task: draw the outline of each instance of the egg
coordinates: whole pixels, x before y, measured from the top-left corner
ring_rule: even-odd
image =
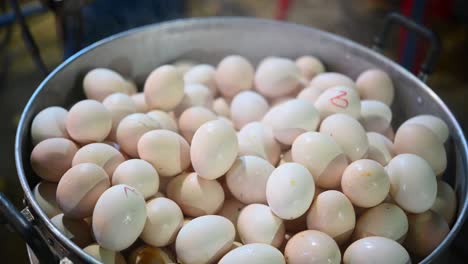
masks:
[[[442,242],[450,230],[448,225],[444,218],[431,210],[429,210],[419,214],[408,214],[409,228],[404,244],[408,251],[420,257],[425,257],[432,253]]]
[[[131,95],[131,98],[135,104],[136,108],[136,112],[141,113],[145,113],[149,111],[150,109],[147,103],[146,102],[145,96],[143,92],[139,92],[141,93],[138,93]]]
[[[214,263],[226,253],[230,248],[234,240],[235,232],[234,225],[227,219],[223,217],[215,215],[208,215],[195,218],[182,227],[176,238],[175,246],[178,259],[183,263],[187,264],[204,263]]]
[[[219,92],[225,97],[232,97],[244,90],[250,89],[253,87],[254,73],[254,69],[251,63],[245,58],[241,56],[237,55],[231,55],[222,59],[218,65],[215,74],[215,79]]]
[[[56,196],[57,184],[51,183],[45,181],[41,181],[34,187],[33,192],[34,197],[36,201],[40,207],[47,216],[47,217],[51,218],[61,213],[61,211],[56,201]]]
[[[138,142],[138,153],[141,159],[145,160],[152,164],[156,169],[159,175],[163,177],[169,177],[177,175],[189,167],[190,163],[190,146],[184,138],[175,132],[168,130],[161,129],[147,132],[142,136]]]
[[[214,113],[215,113],[219,116],[223,116],[229,118],[230,118],[231,113],[230,112],[230,107],[228,103],[223,97],[219,97],[214,100],[211,108],[213,109]]]
[[[153,110],[149,112],[146,115],[153,119],[158,123],[160,124],[162,129],[170,130],[174,132],[178,132],[178,126],[176,120],[171,115],[166,112],[159,110]]]
[[[173,65],[162,65],[151,72],[147,78],[144,85],[144,90],[145,100],[150,109],[171,110],[175,108],[182,100],[184,95],[184,85],[183,76]]]
[[[148,115],[140,113],[136,113],[125,117],[126,118],[122,119],[117,128],[116,138],[118,143],[123,151],[131,157],[138,157],[138,142],[143,134],[149,131],[161,128],[161,125],[155,120],[149,117]]]
[[[393,144],[388,138],[381,134],[374,132],[368,132],[367,137],[369,144],[369,146],[367,158],[379,162],[382,166],[386,166],[391,159],[393,158],[394,154],[394,150]]]
[[[90,227],[87,222],[82,219],[74,219],[65,217],[63,214],[59,214],[51,218],[52,224],[63,234],[75,244],[80,247],[84,247],[92,243],[93,239],[90,231]]]
[[[135,242],[141,233],[144,227],[147,213],[143,195],[135,189],[127,185],[122,184],[109,187],[99,198],[94,209],[92,219],[92,227],[95,238],[99,245],[107,249],[118,251],[126,249]]]
[[[284,257],[280,251],[274,247],[266,244],[258,243],[252,243],[250,244],[241,246],[228,252],[218,263],[221,264],[233,264],[244,263],[267,264],[286,264]]]
[[[260,122],[251,122],[243,127],[237,134],[239,149],[239,155],[243,156],[250,155],[257,156],[264,159],[268,161],[273,165],[275,165],[278,163],[281,153],[280,145],[276,140],[274,136],[273,131],[270,127]]]
[[[296,98],[308,101],[313,104],[316,102],[319,97],[326,89],[323,89],[315,86],[311,86],[309,85],[301,91],[300,92],[297,96]]]
[[[209,89],[209,88],[201,84],[189,84],[184,86],[184,97],[181,103],[177,106],[175,110],[174,110],[177,115],[180,115],[184,111],[189,108],[195,106],[201,106],[206,108],[211,109],[213,102],[213,95]]]
[[[324,91],[320,95],[316,100],[314,104],[316,108],[320,113],[321,120],[335,113],[340,113],[349,115],[354,118],[359,118],[361,111],[361,103],[359,97],[359,95],[355,89],[344,86],[335,86]]]
[[[438,179],[437,184],[437,194],[436,199],[433,205],[432,204],[431,210],[437,213],[442,216],[449,225],[451,225],[455,219],[456,212],[457,208],[457,201],[455,193],[452,187],[447,183]]]
[[[46,139],[59,137],[62,138],[70,138],[66,128],[66,120],[68,113],[68,111],[61,107],[53,106],[52,107],[48,107],[40,111],[34,118],[31,125],[31,136],[33,145],[36,145],[40,142]]]
[[[199,64],[194,66],[189,70],[185,73],[183,77],[185,85],[192,84],[201,84],[209,88],[214,97],[218,92],[215,79],[215,74],[216,70],[212,65],[204,64]]]
[[[315,184],[320,187],[329,189],[339,187],[341,182],[341,176],[348,164],[346,156],[340,146],[328,135],[316,132],[306,132],[297,137],[291,148],[292,160],[306,167],[314,178]]]
[[[275,169],[270,163],[263,159],[256,156],[240,156],[235,162],[226,174],[226,183],[230,191],[234,197],[245,204],[258,203],[266,203],[267,201],[266,191],[268,179],[274,170]]]
[[[349,199],[341,192],[333,190],[329,190],[321,193],[316,197],[307,216],[307,225],[308,229],[317,230],[326,233],[336,241],[340,245],[346,242],[351,236],[355,226],[355,214],[354,209]]]
[[[112,117],[112,128],[108,138],[115,140],[115,135],[117,127],[120,121],[126,116],[137,112],[137,107],[135,103],[131,98],[131,97],[126,94],[120,93],[115,93],[108,96],[104,99],[102,103],[107,109],[110,113]]]
[[[128,93],[127,82],[120,74],[110,69],[102,68],[97,68],[88,72],[85,76],[83,80],[83,86],[84,92],[87,98],[99,101],[104,100],[108,96],[114,93]]]
[[[300,57],[296,59],[295,63],[299,69],[302,75],[305,79],[309,81],[318,74],[322,73],[326,70],[322,62],[317,58],[313,56],[306,55]]]
[[[140,236],[143,241],[148,244],[157,247],[161,247],[166,246],[174,242],[178,232],[182,228],[184,217],[182,211],[174,201],[166,198],[156,198],[147,202],[146,207],[147,217],[144,228]]]
[[[257,93],[252,91],[244,91],[235,95],[231,103],[230,108],[231,118],[234,123],[235,129],[239,130],[248,123],[256,121],[260,121],[269,109],[268,103],[264,97]]]
[[[83,144],[103,141],[110,133],[112,126],[112,118],[111,114],[103,104],[94,100],[83,100],[72,106],[66,118],[66,128],[71,138],[75,141]]]
[[[74,218],[84,218],[92,215],[96,203],[98,199],[105,190],[109,188],[110,184],[109,177],[103,169],[97,165],[92,163],[82,163],[71,168],[63,175],[58,184],[56,196],[59,207],[67,217]]]
[[[268,98],[275,98],[287,95],[295,90],[301,83],[301,79],[302,77],[299,69],[295,63],[289,59],[277,57],[268,57],[261,62],[258,67],[254,78],[255,86],[259,93]]]
[[[104,264],[126,264],[125,258],[123,257],[121,253],[112,251],[104,248],[100,246],[97,244],[92,244],[83,249],[84,251],[96,259]]]
[[[371,236],[359,240],[351,244],[346,250],[343,256],[343,264],[369,264],[373,263],[390,264],[403,264],[412,263],[409,255],[405,248],[398,243],[388,238],[375,236]]]
[[[113,173],[112,178],[112,185],[125,184],[134,188],[138,191],[143,195],[145,199],[150,197],[156,195],[159,187],[159,176],[156,170],[149,162],[139,159],[131,159],[123,162],[117,166]]]
[[[377,206],[364,211],[358,218],[353,235],[353,240],[358,240],[365,237],[374,236],[385,237],[396,241],[402,243],[406,236],[408,229],[408,220],[404,211],[396,205],[389,203],[382,203]]]
[[[416,213],[421,213],[431,208],[435,201],[437,193],[437,183],[436,176],[427,162],[419,156],[412,154],[401,154],[396,156],[390,161],[386,167],[386,170],[389,177],[391,186],[390,191],[391,196],[398,205],[407,212]]]
[[[355,82],[347,76],[339,73],[333,72],[325,72],[317,75],[310,81],[309,86],[317,87],[325,90],[336,86],[344,86],[353,89],[357,88]]]
[[[190,155],[192,165],[195,171],[202,177],[210,180],[218,178],[225,174],[230,168],[236,159],[238,152],[238,143],[235,130],[225,122],[221,120],[213,120],[202,125],[195,133],[191,142]]]
[[[271,210],[278,216],[283,219],[288,220],[296,219],[306,212],[311,205],[315,190],[315,186],[313,177],[305,167],[297,163],[286,163],[276,168],[268,178],[266,189],[266,195],[268,204]]]
[[[232,199],[226,200],[224,202],[222,207],[217,214],[226,218],[231,221],[234,225],[236,225],[240,212],[246,205],[237,200],[233,198]],[[236,240],[240,240],[240,239],[237,234],[236,236]]]
[[[347,157],[349,161],[355,161],[366,157],[368,150],[369,146],[366,133],[364,129],[360,123],[355,119],[347,115],[343,114],[335,114],[330,116],[329,116],[323,120],[320,126],[320,133],[322,133],[331,136],[336,143],[342,148]]]
[[[63,138],[50,138],[42,141],[33,148],[30,159],[32,169],[41,178],[50,182],[58,183],[62,176],[72,165],[72,160],[78,149],[76,145],[70,140]]]
[[[128,258],[130,264],[164,264],[177,263],[175,258],[171,252],[165,248],[157,248],[150,246],[146,245],[142,245],[131,252]]]
[[[341,252],[336,242],[328,235],[322,232],[315,230],[307,230],[296,234],[287,242],[285,250],[285,255],[287,263],[293,264],[310,263],[318,263],[341,264]]]
[[[138,92],[138,88],[136,84],[133,80],[129,79],[125,79],[125,93],[129,95],[132,95],[137,93]]]
[[[291,145],[296,138],[302,133],[316,130],[320,120],[319,113],[311,103],[300,99],[293,99],[270,109],[265,115],[262,121],[265,124],[272,127],[276,139],[281,143],[287,145]]]
[[[72,162],[72,166],[76,166],[77,164],[88,163],[93,163],[103,168],[106,172],[109,177],[111,177],[116,169],[121,163],[125,161],[124,157],[118,150],[111,146],[107,144],[103,143],[93,143],[86,145],[79,149],[74,156]]]
[[[352,162],[343,173],[341,181],[341,187],[343,192],[350,200],[354,205],[366,208],[373,207],[381,203],[388,195],[390,187],[390,180],[384,168],[378,162],[367,159],[363,159]]]
[[[194,173],[182,173],[171,180],[168,185],[166,191],[168,198],[176,202],[180,207],[185,215],[196,217],[206,215],[215,214],[222,206],[225,199],[223,189],[218,181],[205,179]]]
[[[382,102],[374,100],[362,100],[361,103],[361,111],[360,115],[359,120],[363,126],[367,131],[371,131],[380,133],[384,133],[390,126],[392,118],[392,114],[391,110],[387,105]]]
[[[447,141],[447,140],[449,136],[449,130],[447,124],[441,118],[431,115],[418,115],[407,120],[404,124],[416,124],[421,125],[429,129],[430,130],[443,142]]]
[[[237,230],[241,239],[244,244],[259,243],[268,244],[278,248],[282,243],[285,233],[285,229],[283,220],[274,214],[269,207],[263,204],[249,204],[241,211],[237,223]]]
[[[180,133],[189,143],[191,142],[195,133],[201,126],[209,121],[216,120],[217,118],[215,114],[209,109],[202,107],[197,106],[186,109],[181,115],[178,120]]]
[[[387,73],[381,70],[377,69],[370,69],[361,73],[356,80],[356,87],[359,92],[362,99],[369,100],[377,100],[382,102],[389,106],[392,104],[394,97],[394,87],[392,81]]]

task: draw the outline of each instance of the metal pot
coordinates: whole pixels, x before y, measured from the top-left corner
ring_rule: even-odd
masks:
[[[394,119],[394,126],[398,126],[404,119],[419,114],[432,114],[440,117],[448,124],[451,137],[447,145],[449,165],[444,177],[456,190],[459,205],[457,219],[448,235],[432,254],[425,258],[421,263],[433,262],[450,244],[460,229],[465,218],[468,204],[467,196],[468,152],[467,144],[460,126],[448,108],[434,92],[422,81],[397,64],[378,53],[344,38],[312,28],[294,24],[251,18],[205,18],[179,20],[143,27],[116,35],[94,44],[79,52],[57,67],[41,84],[32,96],[24,110],[18,128],[16,138],[15,154],[18,176],[26,197],[26,208],[22,213],[28,216],[27,222],[22,215],[11,211],[12,207],[1,206],[13,217],[22,218],[20,224],[12,224],[15,229],[24,233],[37,241],[28,241],[38,257],[53,262],[70,260],[75,263],[99,263],[63,235],[49,220],[36,201],[31,190],[38,181],[30,167],[29,158],[32,149],[30,139],[30,127],[33,117],[43,108],[55,105],[67,107],[84,97],[81,84],[84,74],[89,70],[96,67],[106,67],[111,68],[135,80],[141,85],[148,73],[159,65],[172,62],[178,59],[188,59],[206,63],[215,64],[227,54],[239,54],[249,58],[254,64],[266,56],[276,55],[293,58],[305,54],[314,54],[325,62],[327,69],[343,73],[353,78],[366,69],[376,67],[386,71],[393,79],[396,90],[396,99],[393,105]],[[383,35],[378,38],[376,43],[382,45],[389,27],[393,22],[398,22],[432,40],[433,48],[430,55],[423,68],[422,78],[430,71],[438,50],[438,41],[431,32],[398,15],[393,15],[388,19]],[[46,243],[36,243],[42,238]],[[51,249],[52,254],[42,252]]]

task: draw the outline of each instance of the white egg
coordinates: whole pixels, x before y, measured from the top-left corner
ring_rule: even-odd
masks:
[[[311,56],[305,55],[307,56],[302,56],[298,58],[297,58],[295,62],[299,69],[303,77],[309,81],[318,74],[325,72],[325,68],[322,62],[317,58],[313,56]]]
[[[254,69],[251,63],[245,58],[241,56],[237,55],[231,55],[222,59],[218,65],[216,71],[215,78],[218,89],[223,96],[228,97],[232,97],[241,91],[250,89],[253,87],[254,73]]]
[[[437,186],[437,196],[435,201],[431,209],[433,211],[437,213],[443,217],[450,226],[455,219],[456,214],[457,210],[457,198],[454,189],[447,183],[438,179]]]
[[[363,126],[367,131],[371,131],[381,133],[385,132],[390,126],[392,118],[392,113],[390,108],[385,104],[379,101],[373,100],[362,100],[361,103],[361,111],[359,120]]]
[[[343,256],[343,264],[369,264],[373,263],[390,264],[404,264],[411,263],[410,256],[403,246],[393,240],[383,237],[371,236],[359,240],[351,244],[346,250]]]
[[[180,115],[184,111],[189,108],[195,106],[201,106],[206,108],[211,109],[213,102],[213,96],[209,88],[201,84],[187,84],[184,88],[184,97],[182,101],[177,106],[174,111],[176,115]]]
[[[394,155],[393,144],[389,139],[381,134],[374,132],[367,132],[367,136],[369,144],[369,148],[367,158],[379,162],[382,166],[386,166],[391,159],[392,159]]]
[[[176,121],[174,117],[172,117],[169,113],[159,110],[153,110],[149,112],[146,115],[153,119],[158,123],[160,124],[162,129],[170,130],[174,132],[178,132],[178,126]]]
[[[223,97],[219,97],[213,101],[212,108],[215,113],[219,116],[223,116],[229,118],[230,118],[231,113],[230,112],[230,107],[228,103]]]
[[[299,86],[302,77],[299,69],[294,62],[286,58],[274,57],[268,57],[260,63],[255,74],[255,85],[257,90],[266,97],[273,98],[284,96],[294,91]]]
[[[326,89],[320,88],[315,86],[311,86],[309,85],[298,94],[296,98],[308,101],[313,104],[316,102],[319,97]]]
[[[36,145],[40,142],[46,139],[58,137],[65,138],[70,138],[66,128],[66,120],[68,112],[67,110],[61,107],[54,106],[52,107],[48,107],[40,111],[34,118],[31,125],[31,136],[33,145]]]
[[[121,163],[125,161],[124,156],[115,148],[107,144],[103,143],[91,143],[80,148],[75,154],[72,161],[72,166],[84,163],[93,163],[103,168],[106,172],[109,177],[113,177],[112,176],[115,170]]]
[[[194,65],[190,70],[186,71],[183,78],[185,84],[200,84],[204,85],[210,89],[210,90],[214,97],[218,92],[215,79],[215,74],[216,70],[212,65],[204,64]]]
[[[110,113],[112,117],[112,128],[110,133],[108,137],[112,140],[115,140],[117,127],[121,120],[126,116],[137,112],[137,107],[135,103],[131,98],[131,97],[126,94],[122,93],[115,93],[108,96],[104,99],[102,103],[107,109]]]
[[[103,100],[108,96],[114,93],[128,93],[127,87],[128,87],[127,81],[118,73],[110,69],[102,68],[97,68],[88,72],[85,76],[83,80],[83,86],[84,92],[87,98],[99,101]]]
[[[328,235],[322,232],[315,230],[307,230],[296,234],[287,242],[285,250],[285,255],[287,263],[294,264],[311,263],[317,263],[340,264],[341,260],[341,252],[336,242]]]
[[[209,121],[216,120],[217,118],[213,112],[206,108],[197,106],[186,109],[181,115],[178,120],[180,133],[190,144],[196,131],[204,124]]]
[[[239,155],[250,155],[257,156],[264,159],[268,161],[273,165],[277,164],[279,160],[281,152],[281,149],[279,144],[274,137],[272,129],[268,126],[260,122],[251,122],[243,127],[237,134],[239,149]]]
[[[309,85],[312,86],[324,89],[328,89],[337,86],[345,86],[354,89],[356,88],[354,81],[347,76],[339,73],[333,72],[325,72],[317,75],[311,80]]]
[[[257,93],[252,91],[244,91],[237,94],[233,99],[231,103],[230,108],[231,118],[234,123],[236,129],[239,130],[245,125],[251,122],[260,121],[269,109],[268,103],[264,97]]]
[[[267,264],[286,264],[284,257],[280,251],[274,247],[266,244],[258,243],[252,243],[250,244],[241,246],[234,249],[227,253],[218,263],[221,264],[233,264],[244,263]]]
[[[346,86],[335,86],[324,91],[317,99],[314,104],[314,105],[320,113],[321,120],[335,113],[340,113],[349,115],[354,118],[359,118],[361,111],[361,104],[358,93],[354,88],[350,88]]]
[[[150,197],[156,194],[158,190],[159,186],[159,176],[156,170],[149,162],[139,159],[131,159],[121,163],[115,170],[112,177],[112,185],[126,184],[134,188],[138,191],[143,195],[145,199]]]
[[[150,109],[147,103],[146,102],[145,96],[143,92],[139,92],[141,93],[138,93],[131,95],[131,99],[132,99],[136,106],[137,113],[145,113],[149,111]]]
[[[136,113],[130,115],[126,117],[119,123],[116,134],[117,142],[125,153],[132,157],[138,157],[138,142],[143,134],[149,131],[161,128],[161,125],[155,120],[149,117],[148,115],[140,113]]]
[[[449,130],[447,124],[441,118],[431,115],[419,115],[414,117],[413,117],[404,122],[406,123],[404,124],[418,124],[423,126],[427,128],[437,135],[439,139],[443,142],[444,142],[448,139],[449,135]]]
[[[182,100],[184,95],[184,83],[182,74],[172,65],[162,65],[151,72],[145,81],[144,88],[145,100],[150,109],[171,110],[175,108]]]
[[[377,100],[382,102],[389,106],[392,104],[394,97],[394,87],[392,81],[387,73],[381,70],[377,69],[370,69],[361,73],[356,80],[356,85],[362,99],[369,100]]]

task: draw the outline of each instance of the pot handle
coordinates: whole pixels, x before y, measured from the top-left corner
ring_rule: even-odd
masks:
[[[384,49],[384,45],[389,34],[391,27],[395,24],[403,26],[409,30],[412,31],[425,38],[430,42],[430,47],[428,51],[425,59],[421,66],[420,72],[418,73],[418,77],[425,82],[427,78],[433,71],[438,59],[440,54],[441,46],[440,40],[436,33],[424,26],[398,13],[392,13],[388,14],[385,20],[384,25],[382,31],[374,38],[374,42],[373,46],[374,50],[381,51]]]
[[[31,222],[27,220],[25,216],[15,208],[15,207],[4,194],[0,191],[0,222],[6,224],[13,229],[14,232],[18,233],[21,237],[29,246],[34,252],[38,259],[42,263],[58,263],[58,259],[52,252],[40,235],[38,231]]]

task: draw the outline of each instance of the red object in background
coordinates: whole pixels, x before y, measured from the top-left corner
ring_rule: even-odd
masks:
[[[285,20],[287,17],[287,15],[291,2],[290,0],[278,0],[277,3],[275,17],[275,19],[280,20]]]

